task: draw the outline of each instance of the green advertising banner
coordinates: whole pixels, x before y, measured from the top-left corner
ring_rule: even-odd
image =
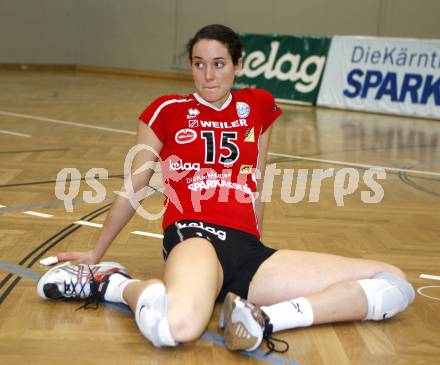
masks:
[[[310,104],[315,104],[331,40],[331,37],[303,37],[279,35],[270,35],[241,33],[240,36],[244,44],[244,62],[242,71],[235,81],[234,88],[239,89],[246,87],[262,88],[271,92],[275,98]]]

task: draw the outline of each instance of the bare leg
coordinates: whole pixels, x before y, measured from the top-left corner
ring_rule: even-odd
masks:
[[[369,260],[350,258],[320,253],[288,250],[279,250],[262,264],[254,276],[250,285],[248,299],[258,305],[269,305],[299,297],[306,297],[319,292],[334,284],[346,281],[354,281],[369,278],[380,272],[391,272],[404,278],[404,273],[395,266],[381,262]]]
[[[352,321],[361,320],[366,317],[368,310],[368,303],[363,291],[359,285],[353,281],[347,281],[335,284],[334,284],[319,292],[306,297],[313,309],[314,316],[313,325],[328,323],[332,323],[344,321]]]
[[[392,265],[375,261],[347,258],[338,256],[309,252],[280,250],[273,255],[262,264],[251,281],[247,301],[231,293],[227,294],[222,310],[222,316],[225,320],[225,346],[232,350],[254,351],[265,338],[272,348],[273,344],[268,336],[273,332],[319,324],[359,320],[381,320],[389,318],[406,309],[414,299],[414,290],[406,280],[402,271]],[[284,348],[275,351],[288,351],[288,344]]]
[[[211,244],[207,240],[200,238],[192,238],[182,242],[174,248],[170,254],[166,263],[163,282],[156,279],[145,281],[134,282],[127,285],[123,292],[123,297],[133,311],[135,311],[140,295],[153,284],[165,284],[168,302],[168,321],[173,338],[178,342],[186,342],[195,340],[203,333],[211,317],[215,301],[223,282],[223,273],[215,251]]]
[[[225,320],[225,345],[232,350],[254,351],[268,334],[282,330],[319,324],[366,319],[379,320],[391,317],[405,309],[414,300],[414,292],[410,284],[404,280],[404,274],[397,268],[388,264],[374,261],[355,259],[317,253],[283,250],[276,253],[263,263],[252,280],[247,301],[231,293],[227,296],[222,309]]]
[[[221,289],[223,282],[223,272],[215,251],[210,242],[201,238],[191,238],[181,243],[175,247],[168,258],[164,276],[164,280],[168,293],[168,317],[172,333],[177,341],[182,342],[192,341],[198,338],[206,328],[211,317],[217,296]]]
[[[313,324],[318,324],[357,320],[363,320],[368,314],[368,301],[364,291],[357,280],[370,278],[381,272],[390,272],[403,278],[405,277],[402,271],[389,264],[375,261],[349,258],[318,253],[282,250],[273,255],[262,265],[253,278],[249,292],[249,301],[258,305],[270,305],[291,300],[302,296],[310,303],[313,314]]]

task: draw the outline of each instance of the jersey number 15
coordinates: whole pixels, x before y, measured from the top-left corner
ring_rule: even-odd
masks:
[[[238,159],[239,155],[239,149],[237,145],[232,141],[237,139],[237,132],[221,132],[221,139],[220,148],[228,150],[228,154],[221,153],[217,161],[222,164],[232,164]],[[215,142],[215,138],[214,131],[202,131],[201,136],[205,141],[205,164],[211,164],[215,163],[216,155]]]

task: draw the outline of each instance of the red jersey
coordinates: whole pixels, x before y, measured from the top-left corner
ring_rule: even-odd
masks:
[[[275,103],[273,96],[265,90],[246,88],[236,92],[232,92],[221,108],[215,107],[196,94],[185,96],[165,96],[157,98],[138,118],[148,124],[163,143],[163,147],[160,156],[162,160],[162,173],[164,182],[167,207],[163,219],[163,229],[177,221],[187,219],[195,219],[244,231],[260,237],[254,207],[254,193],[256,189],[256,171],[259,147],[259,136],[281,115],[281,110]]]

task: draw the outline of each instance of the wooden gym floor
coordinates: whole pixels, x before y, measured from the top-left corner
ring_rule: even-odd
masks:
[[[414,305],[402,314],[385,322],[347,323],[287,331],[278,335],[291,344],[289,353],[264,357],[262,351],[252,354],[228,352],[222,344],[222,333],[217,329],[219,309],[218,304],[206,334],[196,343],[169,350],[156,350],[140,335],[130,314],[122,307],[102,305],[98,310],[76,311],[78,303],[44,302],[35,293],[36,279],[46,269],[37,262],[41,258],[63,250],[87,250],[93,247],[110,204],[122,184],[123,162],[128,149],[134,144],[137,118],[147,104],[160,94],[192,92],[191,82],[72,72],[46,72],[1,70],[0,78],[0,364],[59,364],[69,363],[92,364],[303,364],[440,364],[440,286],[435,279],[420,278],[420,274],[440,276],[440,122],[425,120],[293,106],[283,106],[284,113],[273,129],[269,159],[282,173],[295,168],[293,178],[282,190],[282,176],[275,177],[271,203],[266,204],[264,231],[264,241],[273,247],[316,251],[388,261],[401,267],[418,291]],[[148,221],[136,215],[114,242],[104,259],[124,263],[134,277],[147,278],[160,276],[163,268],[161,239],[132,231],[161,234],[160,220]],[[338,206],[335,200],[335,176],[323,180],[318,202],[309,202],[312,169],[334,169],[334,173],[349,167],[355,168],[361,178],[358,188],[343,199],[344,206]],[[83,180],[71,213],[55,195],[55,182],[59,171],[67,167],[78,169]],[[376,204],[362,203],[360,191],[371,191],[362,180],[368,166],[388,166],[385,180],[378,180],[384,191],[383,200]],[[109,178],[101,181],[107,191],[107,199],[99,203],[84,203],[82,192],[92,189],[83,181],[87,170],[96,167],[108,169]],[[297,169],[309,169],[304,199],[296,203],[286,203],[289,191],[296,187]],[[145,200],[143,206],[159,212],[163,196],[156,194]]]

